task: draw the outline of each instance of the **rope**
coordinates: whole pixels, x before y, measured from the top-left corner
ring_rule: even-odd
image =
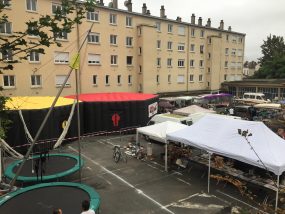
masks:
[[[22,155],[16,151],[1,138],[0,139],[0,143],[2,148],[13,157],[18,159],[22,159],[23,157],[23,155]]]
[[[28,142],[30,143],[34,140],[33,139],[27,127],[22,114],[22,112],[19,108],[18,114],[19,113],[20,118],[23,124],[24,130],[27,137]]]

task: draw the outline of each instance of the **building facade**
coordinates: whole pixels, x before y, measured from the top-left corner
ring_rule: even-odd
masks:
[[[40,96],[55,95],[70,68],[69,64],[78,49],[78,44],[83,44],[80,54],[80,65],[79,72],[81,93],[114,92],[135,92],[150,93],[187,92],[203,90],[219,90],[222,82],[229,80],[240,80],[242,76],[244,54],[245,34],[232,31],[230,26],[226,31],[222,19],[218,28],[212,27],[210,18],[204,25],[200,16],[197,20],[194,14],[192,14],[190,23],[182,21],[180,17],[175,20],[167,19],[163,5],[160,10],[160,17],[152,16],[144,3],[141,13],[133,12],[131,0],[125,1],[126,9],[119,9],[117,0],[115,0],[107,5],[101,0],[92,11],[87,13],[86,17],[78,27],[78,34],[76,29],[58,39],[62,47],[53,46],[45,50],[46,54],[42,55],[36,54],[30,56],[28,60],[15,65],[13,71],[4,71],[0,77],[4,95],[11,96]],[[12,0],[10,6],[4,11],[9,17],[9,23],[1,24],[0,36],[4,37],[12,35],[14,31],[24,30],[26,21],[39,18],[42,13],[52,15],[53,8],[60,7],[60,2],[56,0],[26,0],[22,1]],[[66,85],[62,95],[75,94],[75,76],[72,75]],[[32,41],[37,38],[30,35],[27,39]],[[83,42],[87,36],[87,42]]]

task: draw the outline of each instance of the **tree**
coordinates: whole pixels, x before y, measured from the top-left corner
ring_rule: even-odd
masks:
[[[61,0],[61,9],[57,9],[54,15],[41,15],[38,20],[31,20],[25,23],[26,26],[24,31],[15,31],[10,37],[0,36],[0,51],[2,55],[0,59],[0,74],[4,71],[13,70],[13,64],[19,63],[23,60],[27,60],[30,55],[31,51],[43,54],[45,53],[45,49],[53,45],[60,47],[62,45],[55,39],[65,33],[70,33],[77,24],[81,24],[82,19],[84,18],[87,11],[94,9],[95,4],[95,0]],[[9,98],[0,96],[0,137],[5,137],[5,131],[9,122],[5,117],[5,104]],[[0,1],[0,30],[5,24],[9,23],[9,18],[5,13],[5,7],[9,6],[11,0],[7,0],[3,1]],[[32,35],[38,38],[32,41],[27,37]],[[15,55],[18,59],[13,59]]]
[[[259,58],[260,68],[254,75],[253,77],[256,78],[285,78],[285,45],[283,37],[273,35],[274,36],[269,35],[271,36],[268,36],[266,41],[261,45],[263,57]]]

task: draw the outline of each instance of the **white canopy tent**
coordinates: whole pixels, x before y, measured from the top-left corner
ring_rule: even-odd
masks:
[[[200,107],[201,106],[194,105],[190,105],[192,106],[189,106],[172,111],[174,112],[172,113],[181,115],[186,116],[197,113],[217,113],[213,110],[212,110]]]
[[[154,140],[164,143],[166,143],[165,148],[165,169],[167,172],[167,150],[166,135],[173,132],[183,129],[184,129],[188,126],[180,123],[169,121],[165,121],[167,122],[164,122],[148,126],[139,128],[137,128],[136,143],[139,144],[139,134],[141,134],[145,135]]]
[[[176,132],[168,133],[166,137],[167,140],[175,141],[205,150],[209,152],[209,175],[210,173],[210,154],[213,153],[228,157],[234,159],[262,168],[266,167],[266,169],[277,175],[277,185],[276,204],[278,200],[279,177],[285,170],[285,157],[284,153],[285,149],[285,141],[273,132],[265,125],[261,122],[250,121],[231,119],[233,118],[220,117],[213,114],[207,114],[196,123],[193,125],[177,131]],[[244,131],[248,131],[253,136],[247,135],[247,139],[240,133]]]

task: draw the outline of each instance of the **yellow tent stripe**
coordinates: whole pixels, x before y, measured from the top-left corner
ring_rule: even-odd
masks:
[[[72,58],[70,62],[70,67],[74,69],[79,69],[80,61],[80,57],[78,52],[77,54],[75,54]]]

